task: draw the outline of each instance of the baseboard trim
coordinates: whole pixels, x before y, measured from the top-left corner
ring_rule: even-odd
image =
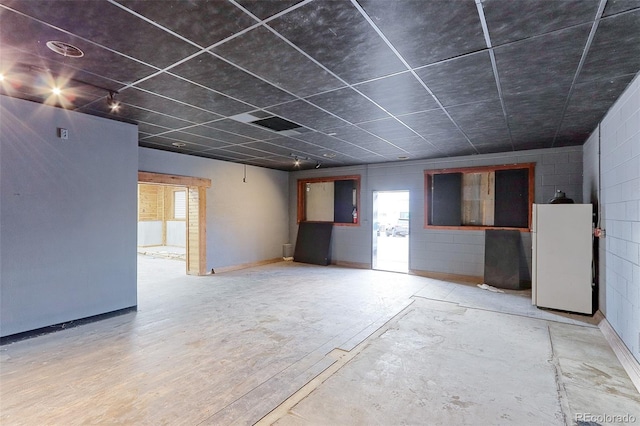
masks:
[[[482,277],[463,275],[446,273],[429,271],[411,269],[409,272],[409,274],[445,281],[460,282],[467,283],[480,284],[484,282],[484,278]]]
[[[245,269],[253,267],[261,266],[274,263],[281,262],[283,261],[283,258],[279,257],[255,262],[252,262],[235,265],[223,267],[215,268],[211,270],[216,274],[230,272],[238,270]]]
[[[17,333],[0,337],[0,346],[40,336],[67,329],[72,328],[91,323],[126,314],[130,312],[137,311],[137,305],[92,316],[68,321],[27,331]]]
[[[630,351],[603,314],[598,310],[594,316],[599,320],[598,326],[627,373],[638,391],[640,393],[640,364]]]
[[[371,264],[365,263],[356,262],[340,261],[333,261],[332,264],[336,266],[346,267],[360,269],[371,269]]]

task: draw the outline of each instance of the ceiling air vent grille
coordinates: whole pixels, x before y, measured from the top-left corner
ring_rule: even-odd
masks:
[[[84,56],[84,54],[82,50],[74,46],[64,42],[58,41],[49,41],[45,44],[49,49],[58,54],[62,55],[66,57],[71,57],[78,58]]]

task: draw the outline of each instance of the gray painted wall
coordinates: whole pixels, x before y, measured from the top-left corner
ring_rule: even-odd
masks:
[[[4,336],[126,308],[137,305],[136,284],[136,236],[137,126],[103,119],[11,98],[0,96],[0,335]],[[57,139],[56,130],[59,126],[70,131],[69,140]]]
[[[608,320],[634,356],[640,362],[640,76],[639,74],[609,111],[601,123],[584,146],[585,170],[585,193],[588,187],[591,200],[601,202],[601,225],[606,231],[606,237],[600,240],[600,305]],[[598,138],[600,139],[601,177],[601,188],[599,198],[594,199],[594,190],[598,177],[597,159],[598,155]]]
[[[233,266],[282,257],[282,245],[288,242],[289,201],[287,172],[247,166],[247,181],[243,184],[244,166],[239,164],[143,148],[139,148],[139,170],[160,173],[198,177],[211,179],[213,185],[207,191],[206,211],[207,269]]]
[[[332,241],[332,260],[337,261],[371,265],[372,224],[372,191],[397,190],[409,190],[411,195],[410,244],[410,269],[414,270],[480,277],[484,276],[484,231],[472,231],[430,230],[424,229],[424,170],[518,163],[536,163],[535,184],[535,199],[537,203],[545,202],[552,197],[558,188],[564,191],[577,202],[582,202],[582,146],[552,149],[481,155],[432,160],[421,160],[328,169],[315,169],[291,173],[289,184],[291,198],[289,206],[291,242],[295,244],[297,232],[296,214],[297,202],[297,180],[301,178],[361,174],[361,227],[335,226]],[[529,233],[521,233],[522,248],[521,259],[521,279],[531,280],[531,239]]]

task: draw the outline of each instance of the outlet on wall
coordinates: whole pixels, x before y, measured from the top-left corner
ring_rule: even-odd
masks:
[[[65,140],[69,138],[69,133],[68,129],[63,128],[59,128],[57,129],[58,137]]]

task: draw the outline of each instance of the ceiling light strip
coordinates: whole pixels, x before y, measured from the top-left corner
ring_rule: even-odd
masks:
[[[554,147],[562,126],[572,95],[580,73],[584,64],[599,25],[599,23],[605,8],[607,0],[600,0],[598,8],[589,34],[578,65],[572,81],[560,119],[551,147]]]
[[[432,97],[437,104],[461,133],[463,134],[465,138],[477,154],[479,152],[466,134],[453,119],[447,110],[431,90],[417,74],[409,64],[395,47],[368,15],[364,9],[360,6],[356,0],[351,0],[351,2],[365,19],[378,34],[381,38],[411,73],[414,77]],[[402,121],[398,120],[399,121],[404,124]]]
[[[494,52],[491,41],[487,23],[482,4],[482,0],[476,0],[476,5],[482,28],[486,44],[489,52],[492,68],[501,105],[503,114],[507,128],[512,151],[515,151],[515,147],[512,134],[510,127],[505,103],[502,90]]]

